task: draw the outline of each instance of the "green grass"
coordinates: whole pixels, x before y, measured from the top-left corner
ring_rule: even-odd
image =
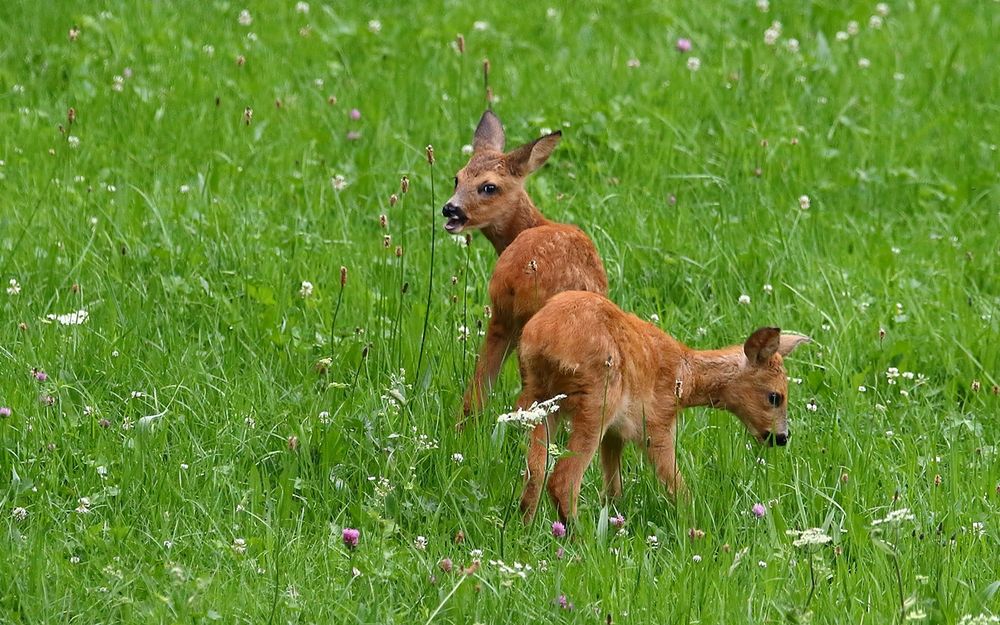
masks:
[[[0,623],[317,623],[894,622],[953,623],[965,615],[1000,613],[998,587],[1000,311],[997,4],[978,0],[894,2],[881,30],[868,25],[874,2],[773,2],[766,15],[749,2],[608,2],[548,8],[544,3],[312,3],[305,15],[289,1],[247,4],[254,22],[244,27],[236,3],[13,2],[0,6],[0,280],[20,283],[17,296],[0,291],[0,403],[14,412],[0,421]],[[694,494],[690,507],[670,504],[637,449],[625,455],[625,497],[603,508],[597,470],[587,471],[579,522],[564,540],[551,536],[552,505],[545,501],[534,526],[522,527],[516,509],[526,438],[494,421],[515,399],[519,378],[510,362],[487,412],[461,435],[452,430],[477,347],[494,251],[480,234],[465,248],[448,240],[439,212],[484,104],[480,68],[486,56],[511,147],[561,127],[564,141],[528,189],[547,217],[584,227],[604,256],[613,300],[698,348],[739,342],[761,324],[805,332],[816,340],[789,360],[792,443],[784,449],[758,448],[731,415],[691,410],[682,421],[679,461]],[[800,550],[785,530],[822,527],[833,542]],[[422,371],[416,370],[431,270],[434,274]],[[885,531],[872,524],[900,507],[916,517]],[[46,315],[88,310],[83,326],[46,323]],[[510,578],[491,559],[531,564],[527,576]],[[360,545],[351,552],[340,541],[343,527],[360,528]],[[777,46],[763,43],[772,20],[783,23]],[[395,207],[388,204],[405,174],[412,186]],[[475,549],[483,550],[478,572],[461,576]],[[618,511],[628,520],[621,536],[605,522]],[[850,19],[861,23],[858,35],[837,41]],[[673,49],[678,36],[694,40],[686,56]],[[451,45],[459,31],[467,38],[464,56]],[[921,375],[888,380],[889,367]],[[308,299],[298,295],[303,279],[316,285]],[[762,520],[749,513],[757,501],[768,507]]]

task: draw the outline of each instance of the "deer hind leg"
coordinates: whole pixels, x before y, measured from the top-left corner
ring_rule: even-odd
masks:
[[[465,392],[463,400],[463,416],[468,416],[481,410],[506,358],[516,345],[517,336],[509,325],[501,322],[494,316],[489,322],[485,340],[478,357],[474,373]]]
[[[613,432],[608,432],[604,437],[600,446],[600,457],[604,479],[605,495],[609,498],[617,498],[621,496],[622,491],[621,468],[621,456],[625,440]]]
[[[523,521],[526,525],[530,523],[536,513],[547,469],[549,444],[557,423],[556,415],[549,415],[545,421],[535,426],[532,432],[527,457],[527,464],[523,491],[520,504]]]
[[[581,408],[573,414],[572,430],[567,446],[568,453],[557,462],[548,484],[549,493],[555,504],[561,521],[566,522],[576,517],[578,500],[584,474],[599,446],[601,437],[599,411]]]
[[[650,420],[647,424],[647,433],[646,450],[649,458],[654,467],[658,479],[665,487],[671,499],[686,499],[688,491],[683,478],[677,466],[676,455],[676,417],[664,419],[660,418]]]

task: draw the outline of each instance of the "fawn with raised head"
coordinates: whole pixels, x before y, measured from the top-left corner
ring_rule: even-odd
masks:
[[[523,390],[516,405],[520,410],[563,393],[558,412],[552,412],[533,428],[527,459],[527,470],[521,508],[526,523],[533,518],[544,482],[550,438],[563,418],[571,424],[566,455],[557,461],[547,486],[562,521],[574,518],[583,474],[599,447],[606,495],[617,498],[621,492],[620,459],[624,443],[631,441],[644,445],[657,476],[672,497],[686,489],[677,465],[675,447],[678,413],[688,406],[709,406],[733,412],[760,443],[785,445],[789,437],[786,396],[788,383],[782,359],[810,338],[803,335],[782,333],[776,328],[759,328],[741,345],[702,351],[687,347],[652,324],[622,310],[603,296],[582,292],[567,292],[556,295],[524,326],[519,351]]]
[[[509,152],[504,153],[505,135],[500,119],[490,111],[485,111],[475,132],[472,157],[455,177],[455,192],[441,210],[446,219],[445,228],[452,235],[473,228],[481,230],[499,254],[488,288],[492,311],[486,332],[486,338],[463,400],[463,414],[467,416],[481,407],[507,356],[517,347],[524,324],[556,293],[569,290],[591,291],[603,294],[607,292],[607,278],[595,246],[585,233],[575,226],[552,222],[543,217],[524,190],[524,179],[544,164],[560,140],[561,132],[551,133]]]

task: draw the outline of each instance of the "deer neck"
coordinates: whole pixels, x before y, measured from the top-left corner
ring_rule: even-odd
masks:
[[[725,407],[725,390],[736,378],[745,361],[741,344],[717,350],[693,350],[686,347],[682,352],[681,361],[676,369],[675,394],[678,398],[682,407],[696,406]]]
[[[513,201],[515,205],[510,217],[503,222],[491,224],[483,229],[483,233],[495,248],[498,255],[502,253],[514,240],[520,233],[528,229],[544,225],[550,223],[539,211],[525,192],[521,190]]]

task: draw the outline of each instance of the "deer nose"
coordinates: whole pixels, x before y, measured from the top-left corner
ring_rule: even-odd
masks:
[[[448,218],[457,217],[461,217],[462,213],[461,209],[457,206],[449,202],[444,205],[442,209],[442,215]]]
[[[775,445],[780,446],[786,446],[789,438],[789,433],[779,433],[769,432],[764,436],[770,446],[774,446]]]

